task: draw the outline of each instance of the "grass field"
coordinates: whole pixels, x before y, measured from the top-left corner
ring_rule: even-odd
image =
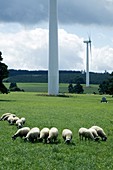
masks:
[[[14,141],[12,141],[11,136],[15,133],[17,129],[15,125],[10,125],[5,121],[0,121],[0,169],[3,170],[61,170],[113,170],[113,98],[110,96],[106,96],[109,103],[100,103],[101,97],[103,96],[97,95],[88,94],[78,95],[70,95],[70,97],[56,97],[40,95],[40,93],[34,92],[14,92],[6,95],[4,94],[0,94],[0,101],[1,115],[6,112],[15,113],[17,116],[26,118],[26,122],[25,126],[29,126],[31,128],[36,126],[40,128],[47,127],[51,127],[55,126],[59,129],[58,144],[49,144],[24,142],[23,139],[18,138]],[[81,127],[90,127],[93,125],[98,125],[102,127],[105,131],[109,139],[105,142],[84,141],[80,142],[78,136],[78,129]],[[64,144],[64,142],[61,136],[61,133],[64,128],[68,128],[72,130],[73,136],[72,144],[68,145]]]
[[[48,90],[48,84],[46,83],[17,83],[17,85],[20,89],[24,89],[25,92],[47,92]],[[83,86],[84,90],[84,93],[91,93],[96,92],[98,95],[98,91],[99,85],[91,85],[90,87],[86,87],[85,83]],[[59,86],[59,92],[62,93],[68,93],[68,85],[70,84],[66,84],[60,83]],[[5,84],[8,89],[10,84],[10,83],[3,83]]]

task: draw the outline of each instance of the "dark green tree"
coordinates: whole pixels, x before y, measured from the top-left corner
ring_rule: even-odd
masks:
[[[74,91],[73,84],[71,82],[68,87],[68,91],[69,93],[73,93]]]
[[[78,82],[74,87],[74,93],[81,94],[84,92],[83,86]]]
[[[112,77],[110,78],[106,81],[102,81],[104,82],[99,85],[99,89],[98,89],[100,94],[108,94],[113,95],[113,71],[110,76]]]
[[[99,87],[98,92],[99,90],[99,94],[109,94],[109,90],[108,89],[109,85],[109,81],[102,81],[104,82],[100,84]]]
[[[9,90],[12,91],[24,91],[24,90],[19,88],[15,82],[11,82],[13,83],[10,83]]]
[[[6,64],[2,63],[3,58],[2,57],[2,53],[0,50],[0,89],[1,93],[4,93],[2,94],[6,93],[7,95],[8,91],[4,84],[3,83],[3,79],[7,78],[8,76],[8,72],[9,74],[8,70],[8,66]]]

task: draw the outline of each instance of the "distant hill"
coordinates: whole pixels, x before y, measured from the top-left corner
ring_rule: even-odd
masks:
[[[48,71],[41,70],[37,71],[20,70],[16,70],[10,69],[9,72],[9,77],[3,81],[6,82],[22,82],[27,83],[25,82],[47,83],[48,81]],[[62,83],[77,83],[78,80],[81,84],[83,84],[85,83],[85,80],[86,74],[80,71],[70,71],[64,70],[62,71],[63,70],[59,71],[59,82]],[[90,72],[90,84],[99,84],[103,82],[103,81],[108,79],[109,77],[110,79],[110,74],[108,73],[98,73]]]

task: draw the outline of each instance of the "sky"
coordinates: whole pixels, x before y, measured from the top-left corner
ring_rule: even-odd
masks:
[[[110,73],[113,71],[113,0],[74,0],[57,0],[58,4],[58,44],[59,48],[58,52],[59,56],[59,70],[86,70],[86,44],[82,42],[91,38],[92,43],[92,47],[91,54],[89,57],[90,67],[89,65],[90,71],[97,72],[104,72],[106,71]],[[2,51],[3,62],[8,65],[8,69],[35,70],[48,70],[49,46],[48,42],[49,34],[49,0],[0,0],[0,51]]]

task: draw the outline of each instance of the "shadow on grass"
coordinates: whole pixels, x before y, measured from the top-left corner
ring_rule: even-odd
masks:
[[[2,99],[4,100],[0,99],[0,102],[15,102],[17,100],[6,100]]]

